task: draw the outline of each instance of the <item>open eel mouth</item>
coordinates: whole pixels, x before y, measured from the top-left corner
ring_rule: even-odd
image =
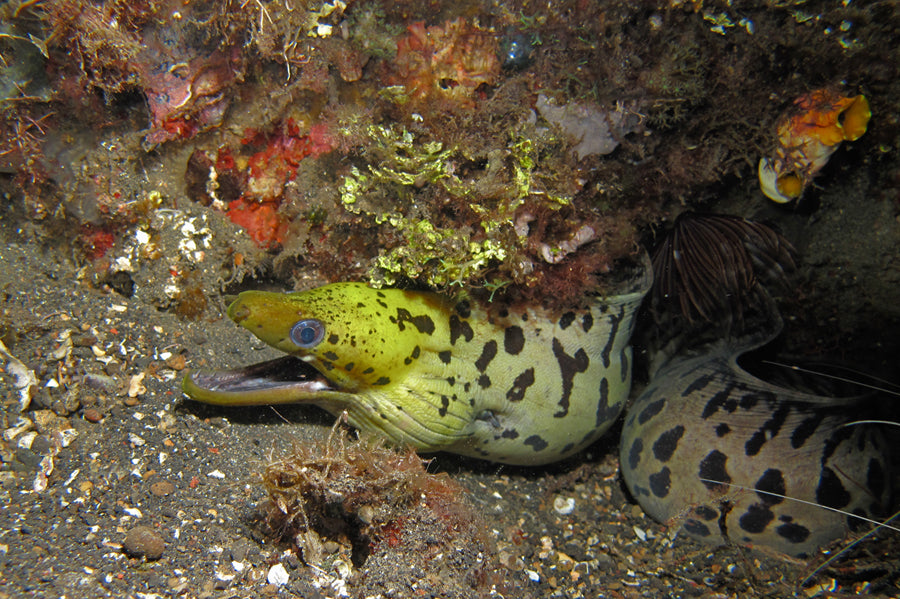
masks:
[[[231,406],[242,406],[293,403],[314,400],[319,393],[336,390],[332,383],[317,370],[299,358],[292,356],[285,356],[279,358],[238,369],[213,371],[195,371],[187,373],[182,382],[182,391],[194,400],[204,403]]]

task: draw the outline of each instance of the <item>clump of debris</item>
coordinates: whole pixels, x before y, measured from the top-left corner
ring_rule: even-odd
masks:
[[[322,584],[334,585],[371,586],[404,584],[418,591],[431,592],[450,584],[458,587],[451,596],[479,596],[512,574],[500,565],[486,532],[486,525],[469,504],[465,489],[445,474],[428,473],[424,462],[412,449],[400,450],[388,447],[376,437],[353,439],[340,418],[324,446],[296,445],[290,455],[270,463],[261,476],[269,498],[264,507],[266,532],[289,544],[309,567],[323,577]]]

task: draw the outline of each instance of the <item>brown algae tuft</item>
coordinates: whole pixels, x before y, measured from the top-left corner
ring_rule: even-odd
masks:
[[[464,488],[445,474],[431,474],[426,469],[427,461],[423,460],[412,450],[398,450],[387,447],[382,440],[372,436],[351,439],[340,418],[323,446],[296,444],[291,454],[267,465],[261,479],[268,495],[265,511],[265,526],[270,534],[290,543],[306,563],[315,569],[335,572],[343,579],[353,576],[364,563],[367,582],[383,577],[385,584],[426,572],[437,576],[455,569],[457,575],[443,579],[443,585],[452,579],[462,593],[471,593],[499,579],[490,572],[499,566],[485,533],[486,525],[468,503]],[[408,569],[397,573],[397,552]]]

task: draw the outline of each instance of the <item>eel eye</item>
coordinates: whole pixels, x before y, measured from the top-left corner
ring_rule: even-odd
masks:
[[[305,349],[309,349],[319,344],[324,337],[325,331],[325,327],[323,323],[316,319],[304,319],[294,324],[290,331],[290,339],[299,347]]]

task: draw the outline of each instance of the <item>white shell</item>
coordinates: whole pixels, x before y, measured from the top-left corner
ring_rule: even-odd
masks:
[[[779,191],[777,185],[777,180],[778,174],[773,165],[773,161],[768,158],[761,158],[758,167],[758,176],[762,192],[770,199],[777,203],[788,203],[794,199],[786,196]]]

